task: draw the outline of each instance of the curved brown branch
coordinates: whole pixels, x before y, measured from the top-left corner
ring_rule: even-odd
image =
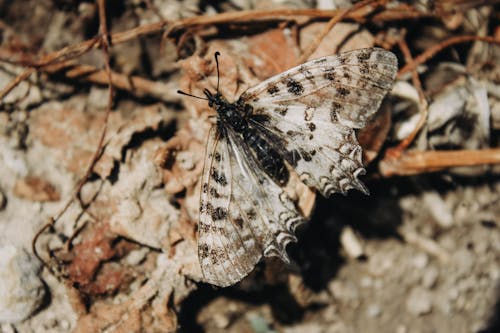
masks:
[[[467,150],[445,151],[405,151],[401,152],[397,155],[386,155],[379,165],[380,172],[384,177],[388,177],[398,175],[411,175],[442,170],[448,168],[466,166],[474,166],[496,164],[500,164],[500,149],[484,149],[480,150]]]
[[[500,46],[500,40],[490,36],[483,36],[467,35],[465,36],[458,36],[452,37],[437,44],[431,47],[415,58],[413,64],[408,63],[404,67],[400,69],[398,73],[398,77],[401,77],[402,75],[411,71],[418,67],[419,65],[423,64],[440,52],[446,48],[454,45],[468,42],[473,41],[481,41],[498,45]]]

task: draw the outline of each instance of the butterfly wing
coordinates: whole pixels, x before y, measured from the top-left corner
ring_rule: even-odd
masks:
[[[328,196],[335,192],[345,193],[349,188],[357,188],[365,192],[368,191],[356,177],[365,172],[361,160],[361,148],[357,141],[354,130],[363,127],[379,107],[383,98],[392,87],[397,71],[397,59],[391,52],[376,48],[371,48],[347,52],[310,61],[273,77],[246,91],[241,97],[242,102],[250,104],[253,108],[252,121],[255,127],[259,127],[263,136],[282,138],[279,143],[275,143],[275,147],[292,166],[306,184],[319,190],[323,195]]]
[[[236,134],[229,129],[216,126],[211,130],[207,146],[206,160],[202,177],[198,242],[199,259],[203,275],[207,282],[220,286],[229,286],[239,281],[251,271],[263,255],[268,256],[275,255],[281,257],[284,261],[288,261],[285,249],[287,243],[295,241],[294,230],[303,220],[293,203],[278,185],[273,182],[259,167],[246,143]]]

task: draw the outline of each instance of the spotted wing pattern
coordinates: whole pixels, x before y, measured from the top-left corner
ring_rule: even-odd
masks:
[[[285,262],[289,261],[285,249],[288,242],[296,240],[294,233],[295,227],[304,221],[293,203],[281,188],[264,172],[259,168],[254,156],[247,145],[240,136],[229,128],[214,126],[210,132],[207,148],[205,164],[202,177],[198,246],[200,264],[205,281],[218,286],[229,286],[239,281],[253,269],[262,256],[280,256]]]
[[[361,160],[361,150],[353,130],[363,127],[379,107],[384,96],[391,88],[397,72],[397,59],[393,53],[377,48],[370,48],[347,52],[310,61],[273,77],[247,90],[240,98],[245,103],[250,104],[253,108],[252,122],[265,135],[280,139],[276,146],[288,162],[297,172],[304,183],[319,190],[325,197],[337,192],[345,193],[349,188],[356,188],[367,193],[367,189],[356,177],[365,172]]]

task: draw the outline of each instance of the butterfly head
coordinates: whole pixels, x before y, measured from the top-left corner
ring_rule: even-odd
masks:
[[[227,100],[221,95],[218,91],[214,94],[207,89],[204,89],[203,93],[204,93],[208,101],[209,106],[218,110],[222,107],[228,104]]]
[[[219,67],[219,63],[218,58],[221,54],[217,51],[214,56],[216,62],[217,74],[217,84],[216,93],[214,94],[207,89],[204,89],[203,92],[206,98],[201,97],[186,93],[182,91],[178,90],[177,93],[188,96],[200,99],[206,99],[210,107],[214,108],[218,111],[222,109],[225,106],[229,104],[228,102],[222,95],[219,91],[220,76]]]

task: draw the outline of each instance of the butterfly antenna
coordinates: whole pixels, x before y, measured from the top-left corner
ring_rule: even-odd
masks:
[[[197,96],[184,92],[180,90],[177,90],[177,93],[182,95],[189,96],[195,98],[204,100],[208,100],[208,98],[204,98],[204,97]]]
[[[217,71],[217,88],[216,90],[218,94],[219,92],[219,81],[220,77],[219,66],[218,56],[220,56],[220,52],[218,51],[216,51],[214,55],[216,63]]]

